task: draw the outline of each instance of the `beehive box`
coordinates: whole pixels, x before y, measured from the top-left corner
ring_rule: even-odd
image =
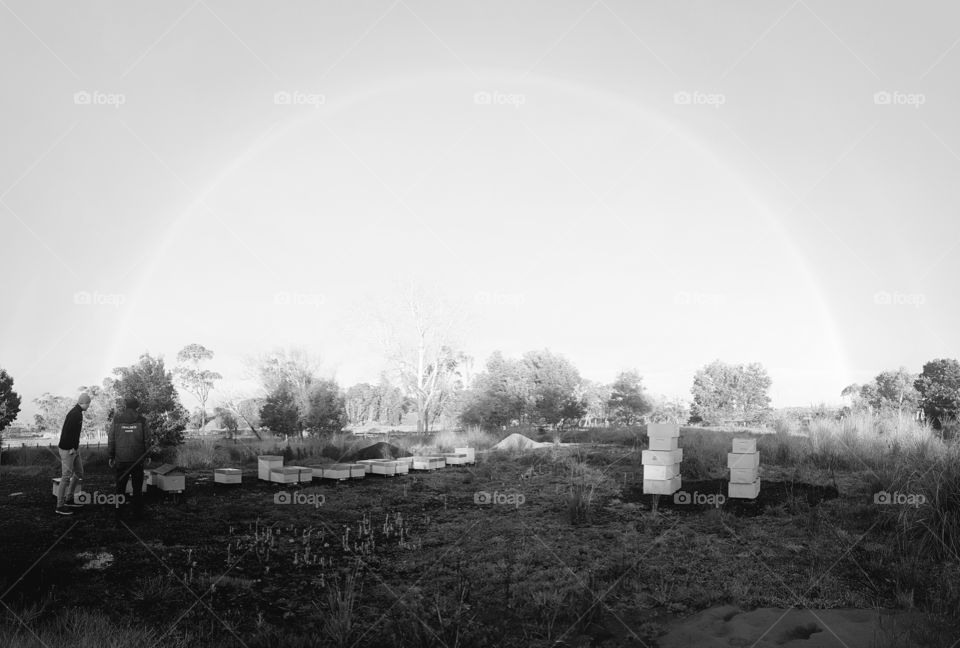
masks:
[[[149,470],[151,480],[150,484],[165,492],[182,492],[185,488],[185,475],[181,469],[171,464],[163,464],[155,468]]]
[[[242,471],[234,468],[222,468],[214,470],[214,483],[231,484],[240,484],[242,481]]]
[[[653,451],[671,451],[679,449],[679,437],[668,437],[664,438],[649,438],[649,449]]]
[[[738,454],[751,454],[757,452],[756,446],[758,441],[754,438],[734,438],[732,444],[732,452]]]
[[[415,470],[434,470],[442,468],[446,465],[446,461],[444,457],[430,456],[416,456],[412,458],[412,463],[411,468]]]
[[[755,482],[758,478],[758,468],[748,468],[740,469],[732,468],[730,471],[730,482],[734,483],[747,484]]]
[[[468,462],[468,457],[466,454],[454,453],[446,453],[442,456],[444,456],[446,465],[466,465]]]
[[[52,479],[52,493],[54,497],[58,496],[58,491],[60,483],[62,478],[58,477]],[[74,493],[74,497],[84,492],[82,489],[82,482],[78,482],[77,488]]]
[[[738,483],[730,482],[728,486],[728,494],[730,498],[740,498],[753,499],[758,496],[760,489],[760,481],[758,477],[753,483]]]
[[[680,464],[673,464],[671,465],[645,465],[643,469],[643,476],[644,480],[667,480],[680,476]]]
[[[321,476],[323,479],[344,480],[351,478],[351,469],[350,464],[331,464],[322,467],[322,472]]]
[[[733,469],[756,469],[759,465],[760,454],[758,451],[754,453],[741,454],[735,453],[728,453],[728,468]]]
[[[403,458],[399,459],[390,461],[390,463],[395,464],[397,475],[404,474],[408,474],[411,468],[412,461],[405,460],[408,458]]]
[[[643,484],[643,494],[671,495],[680,489],[681,485],[681,478],[677,476],[670,479],[661,480],[653,479],[644,479]]]
[[[467,464],[475,464],[475,449],[470,447],[454,447],[454,453],[459,454],[463,454],[467,456]]]
[[[296,467],[285,467],[281,466],[270,471],[270,481],[275,483],[292,484],[299,483],[300,477],[300,468]]]
[[[291,468],[297,470],[298,478],[298,482],[307,483],[312,482],[313,476],[313,469],[309,467],[299,466],[288,466],[285,468]]]
[[[271,470],[283,467],[283,457],[274,455],[260,455],[258,458],[258,478],[267,481],[271,481]]]
[[[363,466],[366,474],[370,474],[372,471],[373,464],[386,461],[382,459],[367,459],[365,460],[358,460],[356,463]]]
[[[647,425],[647,435],[649,439],[665,439],[679,437],[680,433],[679,425],[675,423],[652,423]]]
[[[413,468],[414,459],[413,455],[408,457],[400,457],[395,459],[395,461],[399,462],[406,465],[408,471]]]
[[[353,463],[351,464],[343,464],[348,466],[350,471],[350,478],[355,479],[363,479],[366,473],[366,468],[363,464],[357,463]]]
[[[398,468],[401,464],[406,468],[406,463],[384,460],[376,461],[370,466],[373,474],[378,474],[386,476],[394,476],[398,473]]]
[[[663,465],[661,466],[673,465],[681,462],[683,450],[681,449],[667,451],[643,450],[641,454],[641,462],[644,466],[653,465]]]

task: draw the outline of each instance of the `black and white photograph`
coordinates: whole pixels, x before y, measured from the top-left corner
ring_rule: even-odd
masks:
[[[960,648],[960,5],[946,0],[730,0],[73,0],[0,0],[0,647],[18,648]]]

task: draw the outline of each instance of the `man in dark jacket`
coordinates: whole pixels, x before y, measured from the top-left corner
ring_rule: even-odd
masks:
[[[88,394],[82,393],[78,398],[77,403],[67,414],[64,421],[58,446],[60,455],[62,472],[57,497],[56,513],[62,515],[73,515],[69,508],[78,508],[83,505],[74,502],[75,491],[78,485],[82,480],[84,473],[79,451],[79,444],[83,422],[83,412],[88,409],[91,399]]]
[[[142,491],[144,476],[144,464],[150,466],[150,458],[147,453],[151,450],[150,434],[146,420],[138,411],[139,403],[134,397],[124,398],[125,409],[114,417],[108,436],[108,445],[109,465],[116,470],[116,494],[124,495],[128,480],[132,480],[132,488],[131,501],[135,518],[140,518],[142,513]],[[117,514],[119,518],[121,508],[117,507]]]

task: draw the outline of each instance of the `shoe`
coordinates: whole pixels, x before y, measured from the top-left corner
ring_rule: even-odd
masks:
[[[69,503],[64,504],[66,507],[79,509],[84,507],[84,505],[79,503],[73,502]]]
[[[56,513],[60,515],[67,515],[65,516],[73,515],[73,511],[67,510],[65,506],[63,507],[57,507],[55,510]]]

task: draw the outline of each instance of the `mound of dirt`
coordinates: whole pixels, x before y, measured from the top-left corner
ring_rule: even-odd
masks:
[[[513,433],[492,447],[495,450],[517,450],[522,451],[526,450],[552,446],[554,444],[547,442],[537,442],[519,433]]]
[[[350,462],[369,459],[395,459],[401,457],[407,457],[412,455],[396,446],[385,442],[378,442],[366,447],[346,456],[344,462]]]

